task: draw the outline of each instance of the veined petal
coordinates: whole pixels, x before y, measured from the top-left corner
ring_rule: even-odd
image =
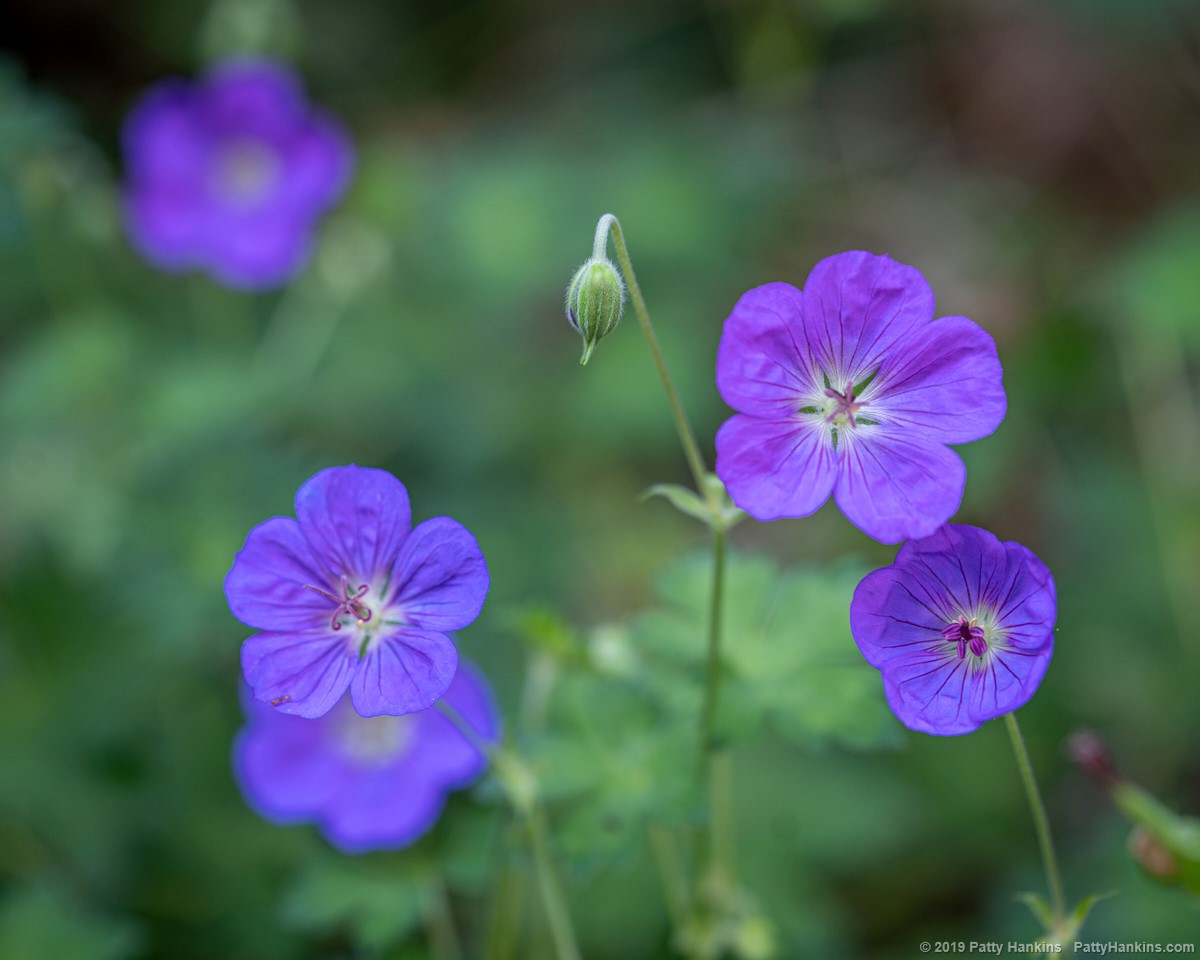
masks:
[[[946,593],[912,576],[909,568],[897,564],[869,573],[856,587],[850,608],[851,634],[870,665],[880,669],[892,662],[922,651],[935,649],[941,639],[941,631],[955,616],[953,605]]]
[[[285,631],[311,628],[330,618],[329,602],[312,591],[304,589],[304,585],[323,586],[330,580],[330,574],[313,555],[296,521],[290,518],[277,517],[268,520],[252,529],[225,579],[224,588],[231,612],[245,624],[261,630]]]
[[[825,373],[833,377],[835,373],[848,378],[872,373],[894,345],[916,328],[933,320],[935,295],[921,273],[914,268],[880,256],[861,251],[852,251],[824,259],[815,266],[806,280],[803,292],[803,322],[810,352],[817,359]]]
[[[996,429],[1006,414],[1006,398],[1002,383],[1002,371],[993,338],[979,326],[965,317],[947,317],[917,328],[886,357],[871,388],[869,416],[902,430],[944,443],[963,443],[986,437]]]
[[[253,687],[255,699],[269,703],[281,712],[309,718],[322,716],[332,708],[350,684],[358,659],[357,654],[342,637],[331,632],[310,631],[299,633],[259,633],[247,639],[242,646],[242,663],[245,680]]]
[[[1052,653],[1051,647],[1047,646],[1035,652],[1024,652],[1014,648],[990,654],[985,665],[972,676],[967,707],[969,716],[977,725],[1015,710],[1027,703],[1039,685],[1048,667]]]
[[[795,417],[784,420],[770,420],[739,414],[726,421],[716,435],[717,458],[716,471],[736,505],[759,520],[768,521],[786,517],[803,517],[815,512],[829,497],[835,482],[835,454],[828,431],[819,420]]]
[[[404,627],[391,634],[383,636],[359,663],[351,684],[351,693],[355,710],[364,717],[411,714],[427,708],[444,695],[454,678],[458,660],[456,648],[444,634],[412,627]]]
[[[946,613],[945,622],[955,619],[961,612],[971,617],[979,610],[981,603],[999,591],[1007,592],[1010,581],[1010,559],[1005,546],[989,531],[966,525],[946,524],[926,537],[907,541],[897,554],[894,567],[903,573],[904,582],[918,592],[928,596],[945,598],[940,611]]]
[[[914,653],[909,657],[892,663],[884,674],[885,695],[894,713],[910,729],[935,735],[949,736],[967,733],[977,729],[981,722],[971,718],[966,702],[970,679],[969,661],[950,658],[943,654]]]
[[[301,529],[314,550],[336,574],[367,582],[391,568],[410,529],[411,515],[407,491],[402,483],[387,471],[350,465],[322,470],[305,483],[296,494],[295,507]]]
[[[718,352],[716,373],[718,389],[727,404],[740,412],[765,417],[784,417],[805,405],[801,398],[809,394],[815,384],[812,359],[808,354],[801,319],[802,293],[788,283],[772,283],[750,290],[741,297],[725,322]]]
[[[460,630],[474,621],[482,609],[490,584],[486,562],[476,540],[461,524],[447,517],[437,517],[418,524],[405,543],[394,568],[394,602],[402,608],[405,621],[417,627],[434,631]]]
[[[861,425],[855,430],[845,430],[838,451],[838,471],[834,494],[838,505],[855,526],[880,542],[893,543],[930,534],[950,518],[960,505],[966,477],[964,464],[957,455],[942,444],[895,433],[882,425]]]

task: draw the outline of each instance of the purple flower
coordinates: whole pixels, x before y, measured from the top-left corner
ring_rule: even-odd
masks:
[[[340,126],[307,104],[299,79],[283,65],[262,61],[239,60],[222,64],[197,84],[169,79],[150,90],[129,114],[122,136],[128,174],[125,200],[126,222],[133,243],[150,262],[169,272],[200,268],[230,287],[255,289],[280,285],[299,271],[309,256],[313,223],[345,192],[353,161],[351,146]]]
[[[316,821],[329,841],[346,853],[359,853],[408,845],[434,826],[450,790],[467,785],[485,769],[488,760],[436,706],[407,716],[361,717],[345,697],[324,716],[314,720],[284,715],[259,702],[247,699],[248,722],[235,741],[233,759],[236,776],[249,804],[266,819],[281,824]],[[499,718],[484,677],[464,662],[444,698],[483,741],[494,742],[499,736]]]
[[[850,606],[852,634],[867,660],[882,672],[886,697],[894,713],[911,729],[938,735],[956,735],[974,731],[985,721],[1016,710],[1029,700],[1045,673],[1052,653],[1056,600],[1053,576],[1034,554],[1016,542],[1001,542],[986,530],[964,525],[945,525],[930,537],[908,542],[899,551],[893,565],[871,573],[859,583]]]
[[[458,653],[445,633],[468,626],[479,614],[490,584],[485,560],[473,536],[454,520],[443,517],[427,520],[412,530],[407,490],[393,475],[381,470],[348,466],[325,469],[303,484],[295,498],[296,517],[274,517],[251,530],[224,583],[230,611],[246,624],[264,631],[247,639],[242,648],[243,672],[256,697],[285,713],[317,718],[331,709],[349,687],[354,707],[364,716],[409,714],[427,708],[446,692],[455,674]]]
[[[946,445],[968,442],[993,433],[1007,411],[1001,369],[992,337],[963,316],[934,320],[934,297],[918,270],[865,252],[848,252],[818,262],[801,291],[785,283],[768,284],[745,293],[725,323],[717,361],[717,384],[725,401],[738,412],[717,433],[717,472],[737,505],[761,521],[813,514],[832,494],[848,519],[867,534],[886,543],[930,534],[957,512],[965,482],[965,465]]]

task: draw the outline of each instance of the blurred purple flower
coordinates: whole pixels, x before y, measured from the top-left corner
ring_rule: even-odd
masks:
[[[717,383],[724,400],[738,412],[717,432],[717,471],[735,503],[759,520],[808,516],[833,496],[848,519],[867,534],[887,544],[932,533],[958,510],[965,482],[965,465],[945,444],[965,443],[992,434],[1007,412],[1001,368],[992,337],[963,316],[934,320],[934,293],[917,269],[866,252],[847,252],[819,262],[800,291],[786,283],[772,283],[746,292],[726,321],[717,358]]]
[[[330,842],[348,854],[405,846],[415,841],[435,824],[450,790],[467,785],[485,769],[488,759],[436,706],[403,717],[361,717],[346,696],[327,714],[315,720],[285,715],[247,697],[248,722],[235,741],[233,757],[236,776],[249,804],[266,819],[281,824],[316,821]],[[499,718],[486,680],[465,661],[443,698],[483,741],[494,742],[499,736]]]
[[[445,632],[464,628],[478,617],[490,584],[485,559],[470,532],[447,517],[431,518],[410,531],[411,515],[406,488],[387,471],[349,466],[325,469],[303,484],[295,498],[296,519],[276,516],[251,530],[224,583],[230,610],[244,623],[264,631],[247,639],[242,648],[242,668],[255,697],[286,713],[315,718],[331,710],[349,687],[354,707],[364,716],[409,714],[430,707],[448,688],[456,671],[457,651]]]
[[[172,79],[153,87],[131,111],[122,133],[127,170],[125,208],[128,231],[136,247],[151,263],[170,272],[199,268],[230,287],[257,289],[283,284],[301,269],[309,256],[313,223],[344,193],[353,163],[352,148],[340,125],[307,104],[299,79],[286,66],[265,61],[238,60],[224,63],[196,84]]]
[[[867,660],[882,672],[886,697],[894,713],[911,729],[938,735],[957,735],[974,731],[985,721],[1016,710],[1030,699],[1045,673],[1052,653],[1057,601],[1052,574],[1030,550],[1014,542],[1002,542],[985,530],[965,525],[945,525],[931,536],[904,544],[892,565],[871,573],[859,583],[850,606],[851,633]]]

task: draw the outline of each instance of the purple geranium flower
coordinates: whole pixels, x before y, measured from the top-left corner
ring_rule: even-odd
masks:
[[[165,270],[203,269],[233,288],[263,288],[281,284],[300,270],[310,253],[312,224],[345,192],[353,162],[350,142],[336,123],[307,104],[299,79],[285,66],[264,61],[241,60],[224,63],[197,84],[172,79],[159,84],[142,98],[127,119],[122,137],[128,173],[125,202],[127,227],[134,243],[148,260]]]
[[[281,824],[316,821],[333,845],[348,853],[400,847],[412,843],[435,824],[450,790],[467,785],[485,769],[488,760],[436,706],[404,717],[384,716],[365,718],[357,714],[347,696],[322,718],[314,719],[283,715],[260,702],[247,699],[248,722],[235,741],[233,758],[236,775],[248,802],[264,818]],[[499,718],[484,677],[464,662],[444,698],[482,740],[493,743],[499,736]]]
[[[1057,601],[1052,574],[1030,550],[1014,542],[1001,542],[986,530],[964,525],[945,525],[930,537],[908,542],[900,550],[893,565],[871,573],[857,586],[849,611],[853,636],[867,660],[882,672],[886,696],[894,713],[911,729],[938,735],[956,735],[974,731],[985,721],[1016,710],[1029,700],[1045,673],[1052,653]]]
[[[455,674],[458,653],[445,632],[467,627],[479,614],[490,584],[485,560],[473,536],[456,521],[443,517],[427,520],[412,530],[407,490],[393,475],[381,470],[349,466],[325,469],[303,484],[295,498],[296,517],[274,517],[251,530],[224,583],[230,609],[242,622],[264,631],[246,640],[241,653],[244,673],[257,698],[286,713],[315,718],[329,711],[349,687],[356,711],[365,716],[406,714],[425,709],[445,693]]]
[[[717,433],[717,472],[737,505],[761,521],[811,515],[833,494],[844,514],[866,534],[887,543],[930,534],[958,510],[965,482],[965,465],[946,445],[976,440],[995,431],[1007,411],[1001,369],[992,337],[963,316],[934,320],[934,294],[918,270],[865,252],[848,252],[818,262],[801,291],[785,283],[768,284],[745,293],[726,321],[718,355],[717,382],[724,400],[738,412]]]

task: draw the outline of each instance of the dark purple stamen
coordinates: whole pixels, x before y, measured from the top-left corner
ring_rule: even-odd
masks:
[[[987,644],[983,628],[977,625],[976,619],[969,620],[964,616],[960,615],[957,621],[950,624],[942,630],[941,634],[944,639],[957,644],[957,655],[960,660],[965,658],[968,645],[972,654],[977,657],[981,657],[987,652]]]
[[[839,415],[845,415],[851,427],[855,429],[858,425],[854,415],[859,409],[867,404],[860,401],[856,402],[853,382],[849,382],[844,394],[828,386],[824,391],[825,396],[837,400],[837,406],[826,418],[826,423],[833,423]]]
[[[302,588],[316,592],[336,604],[330,623],[332,629],[336,631],[342,628],[341,616],[350,616],[357,619],[359,627],[372,619],[372,610],[360,601],[369,590],[369,584],[359,584],[356,593],[352,594],[346,575],[341,577],[343,597],[339,598],[335,595],[319,587],[306,584]]]

